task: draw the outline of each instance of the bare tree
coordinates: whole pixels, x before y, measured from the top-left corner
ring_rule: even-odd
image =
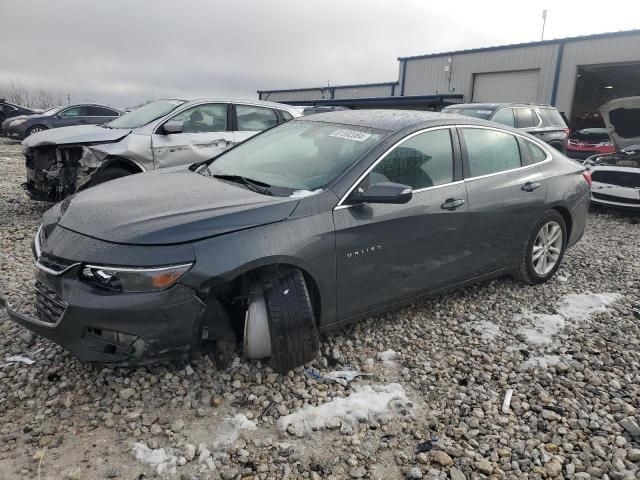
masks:
[[[60,92],[41,88],[30,89],[19,79],[15,78],[5,83],[0,83],[0,97],[12,103],[32,108],[41,109],[46,109],[55,106],[65,104],[65,95]]]

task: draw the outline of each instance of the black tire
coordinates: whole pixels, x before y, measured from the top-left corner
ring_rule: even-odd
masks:
[[[42,125],[34,125],[27,130],[26,135],[27,137],[36,132],[33,131],[43,131],[48,129],[48,128]]]
[[[116,167],[109,167],[102,171],[91,181],[90,186],[94,186],[112,180],[133,174],[124,168]]]
[[[319,337],[312,304],[304,276],[299,269],[288,269],[269,276],[263,282],[269,325],[272,355],[271,360],[272,366],[276,371],[284,373],[309,361],[317,356],[319,348]]]
[[[525,245],[522,257],[520,264],[514,273],[514,277],[518,280],[529,285],[540,284],[546,282],[555,274],[562,262],[564,254],[566,249],[567,239],[566,223],[562,215],[557,210],[548,210],[536,224],[531,231]],[[542,227],[546,224],[553,221],[560,225],[562,233],[562,246],[557,260],[553,268],[547,273],[542,275],[535,271],[533,263],[533,249],[536,238]]]

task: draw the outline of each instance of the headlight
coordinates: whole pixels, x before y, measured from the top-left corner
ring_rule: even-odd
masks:
[[[16,126],[26,122],[28,120],[24,119],[17,119],[19,120],[15,120],[11,122],[10,121],[9,127]]]
[[[191,267],[192,263],[179,265],[154,268],[127,268],[89,265],[85,265],[81,273],[81,278],[86,281],[98,287],[118,292],[145,292],[160,291],[168,288],[174,285]]]

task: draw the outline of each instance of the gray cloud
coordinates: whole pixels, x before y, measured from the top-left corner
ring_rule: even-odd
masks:
[[[270,1],[246,0],[223,2],[208,0],[182,0],[175,2],[117,0],[99,1],[75,0],[0,0],[0,83],[15,79],[32,88],[45,88],[71,94],[73,100],[93,100],[124,106],[152,98],[171,96],[225,96],[255,98],[257,89],[300,87],[332,84],[388,81],[397,79],[398,71],[396,57],[416,54],[534,40],[539,39],[541,9],[549,8],[547,38],[633,28],[640,8],[627,2],[607,2],[608,8],[596,1],[564,2],[504,2],[500,1],[435,3],[422,0],[274,0]]]

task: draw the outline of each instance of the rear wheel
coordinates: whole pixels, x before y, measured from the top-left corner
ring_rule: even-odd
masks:
[[[270,355],[273,368],[280,372],[285,372],[315,358],[319,348],[319,337],[312,305],[304,276],[299,269],[288,269],[267,275],[260,284],[254,286],[245,320],[244,353],[250,358],[264,358]]]
[[[566,234],[566,225],[564,219],[560,213],[554,210],[548,210],[532,230],[526,243],[522,260],[515,275],[518,279],[528,284],[538,284],[548,281],[555,273],[559,267],[564,255],[567,241]]]
[[[35,133],[41,132],[42,131],[47,130],[47,128],[41,125],[36,125],[31,127],[27,130],[26,135],[29,136]]]

